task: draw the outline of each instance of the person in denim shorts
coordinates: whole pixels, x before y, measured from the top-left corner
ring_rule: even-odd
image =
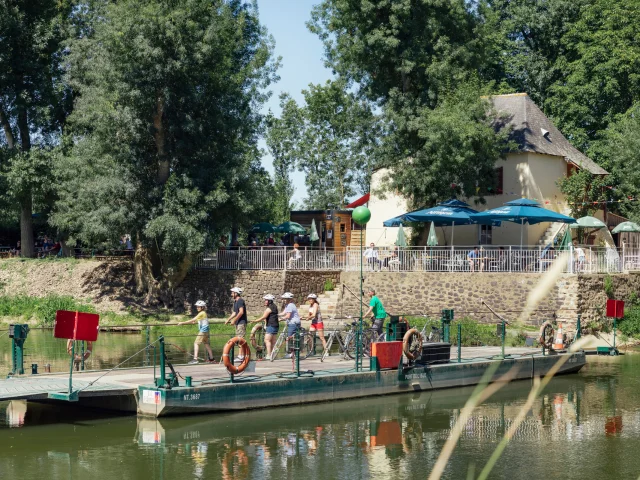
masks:
[[[250,323],[258,323],[266,320],[265,343],[267,351],[267,357],[270,358],[273,349],[275,345],[279,328],[278,308],[274,302],[275,298],[272,294],[268,294],[263,297],[266,309],[261,317]]]

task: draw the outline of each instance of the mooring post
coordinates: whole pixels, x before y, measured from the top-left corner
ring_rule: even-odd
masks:
[[[166,383],[165,366],[165,352],[164,337],[165,336],[161,335],[158,340],[160,346],[159,351],[160,358],[159,361],[159,370],[160,378],[156,380],[156,387],[164,387]],[[155,371],[155,365],[154,367],[154,373]]]
[[[458,348],[457,353],[458,363],[461,363],[461,351],[462,331],[462,324],[458,322]]]
[[[81,371],[84,371],[85,369],[85,358],[84,360],[85,352],[85,341],[82,341],[81,346],[81,367],[80,365]]]
[[[299,330],[296,330],[295,337],[295,359],[296,377],[300,377],[300,334]]]
[[[72,341],[72,345],[70,361],[70,365],[69,384],[69,395],[73,394],[72,393],[72,375],[74,363],[75,355],[75,341]]]
[[[576,340],[581,338],[581,314],[578,314],[577,317],[576,334],[575,336]]]
[[[28,325],[24,324],[9,324],[9,336],[12,342],[12,352],[13,368],[10,373],[11,375],[20,374],[20,375],[24,374],[24,343],[27,337],[29,329]]]

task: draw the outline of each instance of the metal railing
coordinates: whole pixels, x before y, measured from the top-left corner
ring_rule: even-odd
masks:
[[[363,259],[365,271],[414,272],[459,272],[544,273],[563,252],[538,246],[482,246],[476,253],[473,246],[435,247],[383,247],[375,250],[375,254],[366,253]],[[297,249],[290,247],[259,247],[255,248],[239,247],[239,248],[202,254],[196,260],[195,269],[242,270],[325,270],[358,271],[360,267],[361,251],[359,247],[348,247],[340,249],[301,247]],[[564,269],[565,273],[616,273],[640,268],[640,249],[576,246],[565,250],[567,257]]]

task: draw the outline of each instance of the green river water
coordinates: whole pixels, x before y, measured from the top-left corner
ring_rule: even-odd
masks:
[[[472,389],[464,388],[295,407],[156,420],[109,416],[102,413],[77,411],[72,405],[50,406],[12,402],[0,403],[0,479],[147,479],[170,480],[198,478],[221,479],[285,478],[290,479],[383,479],[426,478]],[[640,474],[640,354],[629,354],[619,357],[589,357],[588,365],[578,374],[555,378],[526,418],[491,474],[492,479],[636,479]],[[466,479],[470,468],[479,472],[525,401],[532,383],[522,381],[509,384],[475,411],[465,428],[443,478]],[[130,342],[123,354],[138,347],[140,340],[136,335],[117,335],[109,340],[119,344]],[[6,351],[0,351],[0,360],[5,358]],[[185,346],[193,340],[184,338]]]

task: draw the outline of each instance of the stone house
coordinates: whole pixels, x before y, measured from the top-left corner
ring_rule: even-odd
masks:
[[[606,171],[572,145],[525,93],[518,93],[491,97],[495,110],[504,115],[507,126],[512,128],[510,138],[518,147],[507,154],[505,160],[500,160],[496,165],[498,184],[495,194],[485,196],[486,205],[474,207],[474,199],[466,199],[471,206],[480,210],[496,208],[509,201],[524,197],[538,200],[543,207],[560,213],[569,214],[569,207],[564,196],[559,190],[558,181],[580,169],[585,169],[596,175],[608,175]],[[371,220],[367,226],[366,243],[373,242],[380,246],[392,245],[397,237],[397,228],[388,228],[383,226],[384,221],[408,211],[407,200],[398,195],[388,192],[382,197],[379,193],[383,180],[391,171],[386,168],[377,170],[372,176],[369,206],[372,213]],[[456,227],[454,239],[455,245],[520,245],[521,225],[504,221],[500,227],[475,225]],[[542,223],[535,225],[524,225],[523,239],[525,245],[536,245],[559,229],[560,225]],[[451,228],[437,228],[439,245],[450,244]],[[595,216],[603,218],[603,212],[599,211]]]

